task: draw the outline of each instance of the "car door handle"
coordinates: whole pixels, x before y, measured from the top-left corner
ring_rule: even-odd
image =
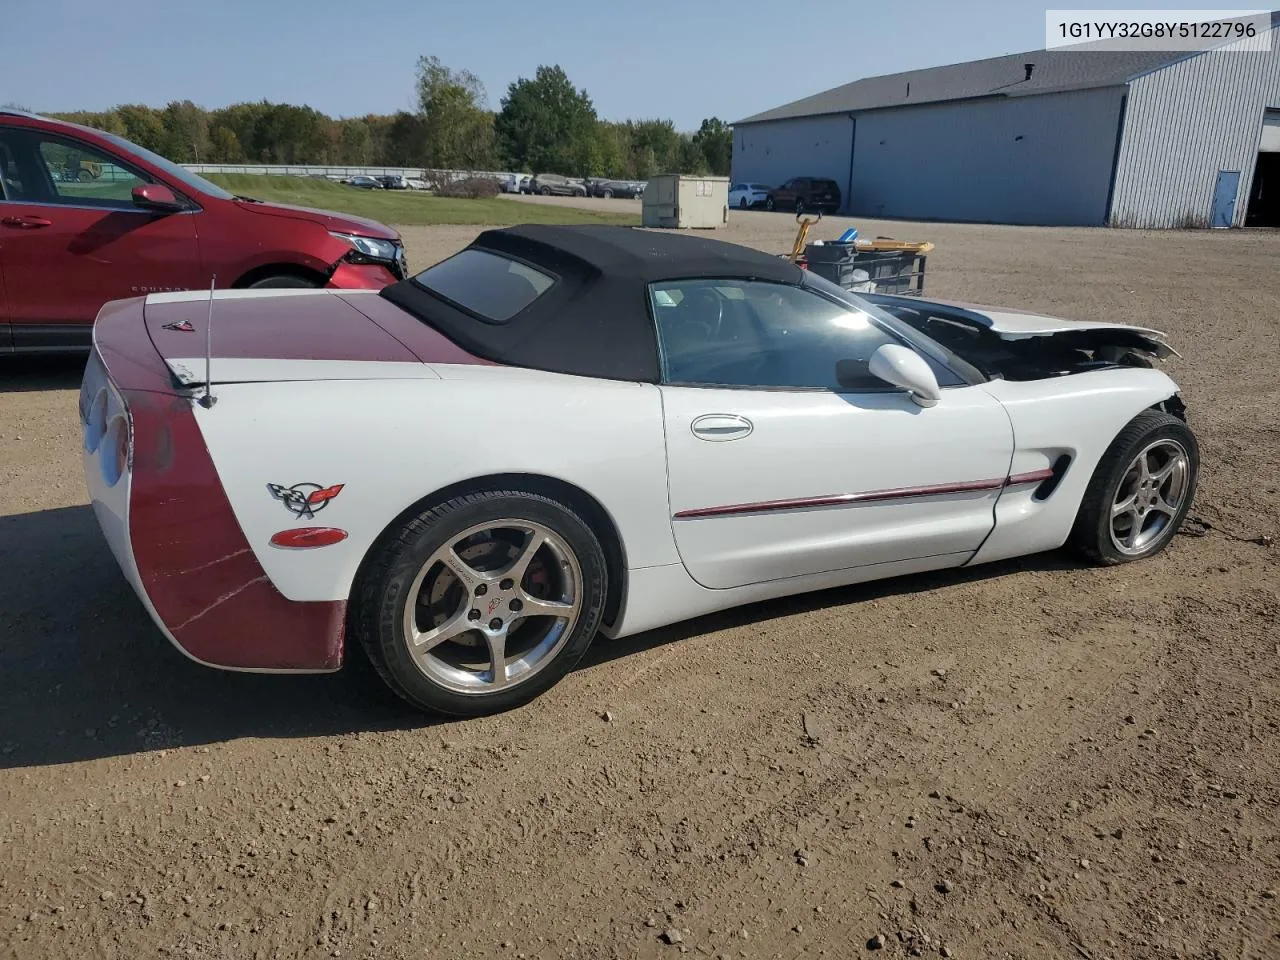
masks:
[[[700,439],[708,441],[726,441],[744,438],[751,434],[754,428],[751,421],[742,416],[726,414],[708,414],[697,417],[691,424],[692,433]]]
[[[52,225],[52,221],[41,217],[23,216],[13,216],[9,217],[0,218],[0,224],[7,226],[16,227],[22,229],[33,229],[40,228]]]

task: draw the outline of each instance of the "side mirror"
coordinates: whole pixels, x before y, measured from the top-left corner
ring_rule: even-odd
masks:
[[[883,344],[873,354],[868,365],[869,372],[879,379],[909,391],[914,401],[922,407],[931,407],[937,404],[941,398],[941,391],[936,377],[926,361],[912,350],[898,344]]]
[[[183,210],[184,206],[169,187],[157,183],[135,186],[131,192],[132,202],[136,206],[160,212],[174,212]]]

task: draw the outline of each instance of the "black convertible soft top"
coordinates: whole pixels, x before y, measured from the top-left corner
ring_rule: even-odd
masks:
[[[764,280],[795,285],[802,283],[803,271],[787,260],[727,242],[685,234],[603,225],[563,226],[523,225],[485,231],[468,247],[521,261],[554,278],[554,284],[520,311],[500,322],[483,318],[408,278],[382,290],[381,295],[476,355],[504,364],[583,376],[658,383],[660,371],[656,334],[649,310],[647,284],[658,281],[699,278]]]

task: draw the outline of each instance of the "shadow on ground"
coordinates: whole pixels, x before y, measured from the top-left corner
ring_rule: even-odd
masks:
[[[79,389],[85,369],[87,353],[40,357],[0,356],[0,393]]]
[[[0,638],[0,768],[40,766],[250,737],[311,737],[364,731],[414,728],[445,722],[418,714],[387,691],[360,656],[340,673],[322,676],[252,675],[211,670],[187,660],[164,640],[119,572],[87,505],[0,518]],[[857,603],[894,593],[912,592],[1029,569],[1069,569],[1076,565],[1063,555],[1046,554],[1021,561],[835,589],[751,605],[620,640],[597,639],[584,665],[596,665],[703,633],[833,605]]]

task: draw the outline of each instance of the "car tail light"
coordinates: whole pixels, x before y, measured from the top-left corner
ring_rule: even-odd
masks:
[[[121,414],[113,418],[106,432],[99,459],[104,480],[108,486],[113,486],[128,472],[132,450],[132,431],[128,416]]]
[[[97,451],[107,430],[107,416],[108,392],[104,386],[95,393],[83,415],[84,425],[84,445],[87,453],[92,454]]]

